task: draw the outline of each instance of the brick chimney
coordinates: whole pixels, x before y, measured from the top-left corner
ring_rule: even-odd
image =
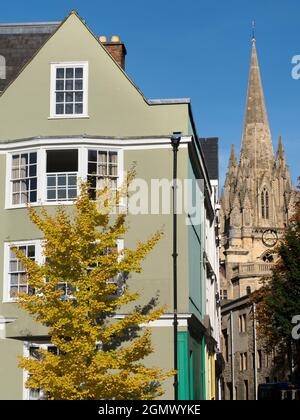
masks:
[[[99,39],[100,41],[103,45],[108,51],[123,70],[125,70],[125,57],[127,53],[125,46],[121,41],[119,36],[115,35],[111,37],[110,41],[107,41],[107,37],[105,36],[100,36]]]

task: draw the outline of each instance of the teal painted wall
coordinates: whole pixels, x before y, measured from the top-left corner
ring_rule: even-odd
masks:
[[[189,357],[188,359],[189,351],[189,347],[188,332],[179,332],[178,335],[178,392],[178,396],[179,400],[189,400]]]
[[[202,319],[205,312],[205,288],[203,272],[204,228],[203,220],[204,204],[204,198],[201,191],[201,206],[196,210],[201,212],[200,224],[193,224],[188,227],[189,259],[189,311],[200,319]],[[196,202],[196,196],[195,183],[197,178],[193,170],[190,159],[188,162],[188,176],[193,182],[193,186],[189,193],[189,199],[194,206]]]
[[[203,382],[204,370],[202,348],[201,341],[198,341],[191,337],[188,331],[178,333],[178,368],[179,400],[203,400],[205,396],[205,379]]]

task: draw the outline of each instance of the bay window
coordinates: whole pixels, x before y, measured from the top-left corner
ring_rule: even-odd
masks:
[[[33,203],[37,201],[37,152],[25,152],[23,153],[17,153],[12,155],[11,174],[11,189],[12,193],[11,204],[14,205],[18,205],[22,204]]]
[[[74,200],[77,196],[77,187],[78,165],[78,150],[48,150],[47,153],[46,167],[47,187],[47,201],[69,201]]]

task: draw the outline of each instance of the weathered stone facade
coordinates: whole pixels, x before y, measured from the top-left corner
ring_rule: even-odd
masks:
[[[275,355],[265,354],[263,342],[254,334],[253,308],[248,295],[259,288],[261,278],[270,274],[276,258],[274,248],[282,236],[291,214],[294,200],[291,181],[281,137],[279,140],[277,152],[275,156],[265,103],[257,55],[255,39],[253,37],[251,64],[242,144],[239,163],[236,157],[234,147],[232,147],[224,189],[221,201],[221,209],[220,213],[222,241],[221,256],[221,286],[223,298],[222,305],[222,350],[225,362],[225,369],[223,373],[222,399],[252,400],[256,398],[256,384],[286,380],[285,369],[279,374]],[[255,343],[257,351],[253,352]]]
[[[275,353],[269,354],[265,351],[263,341],[255,336],[254,330],[256,329],[253,318],[253,307],[247,295],[242,298],[222,303],[222,346],[225,363],[225,368],[223,372],[222,385],[222,399],[227,400],[233,399],[238,400],[253,400],[256,398],[255,391],[255,374],[257,379],[257,385],[265,383],[271,383],[286,380],[285,369],[281,369],[277,366]],[[254,360],[254,344],[256,341],[256,360]],[[232,360],[234,364],[234,371],[232,371]],[[233,340],[233,350],[231,344]],[[233,338],[231,341],[231,334]]]
[[[274,260],[272,252],[277,241],[281,236],[291,214],[293,199],[292,186],[281,137],[279,140],[277,153],[274,158],[273,143],[269,126],[258,62],[255,39],[253,37],[251,63],[243,138],[239,164],[233,146],[232,149],[221,204],[221,221],[222,243],[221,262],[227,279],[228,293],[228,299],[237,299],[259,288],[259,280],[265,275],[270,273]]]

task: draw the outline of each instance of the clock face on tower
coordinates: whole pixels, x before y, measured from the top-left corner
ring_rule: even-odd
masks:
[[[272,248],[277,244],[278,240],[278,236],[276,231],[271,229],[267,229],[269,230],[264,231],[262,236],[262,240],[265,246],[269,248]]]

